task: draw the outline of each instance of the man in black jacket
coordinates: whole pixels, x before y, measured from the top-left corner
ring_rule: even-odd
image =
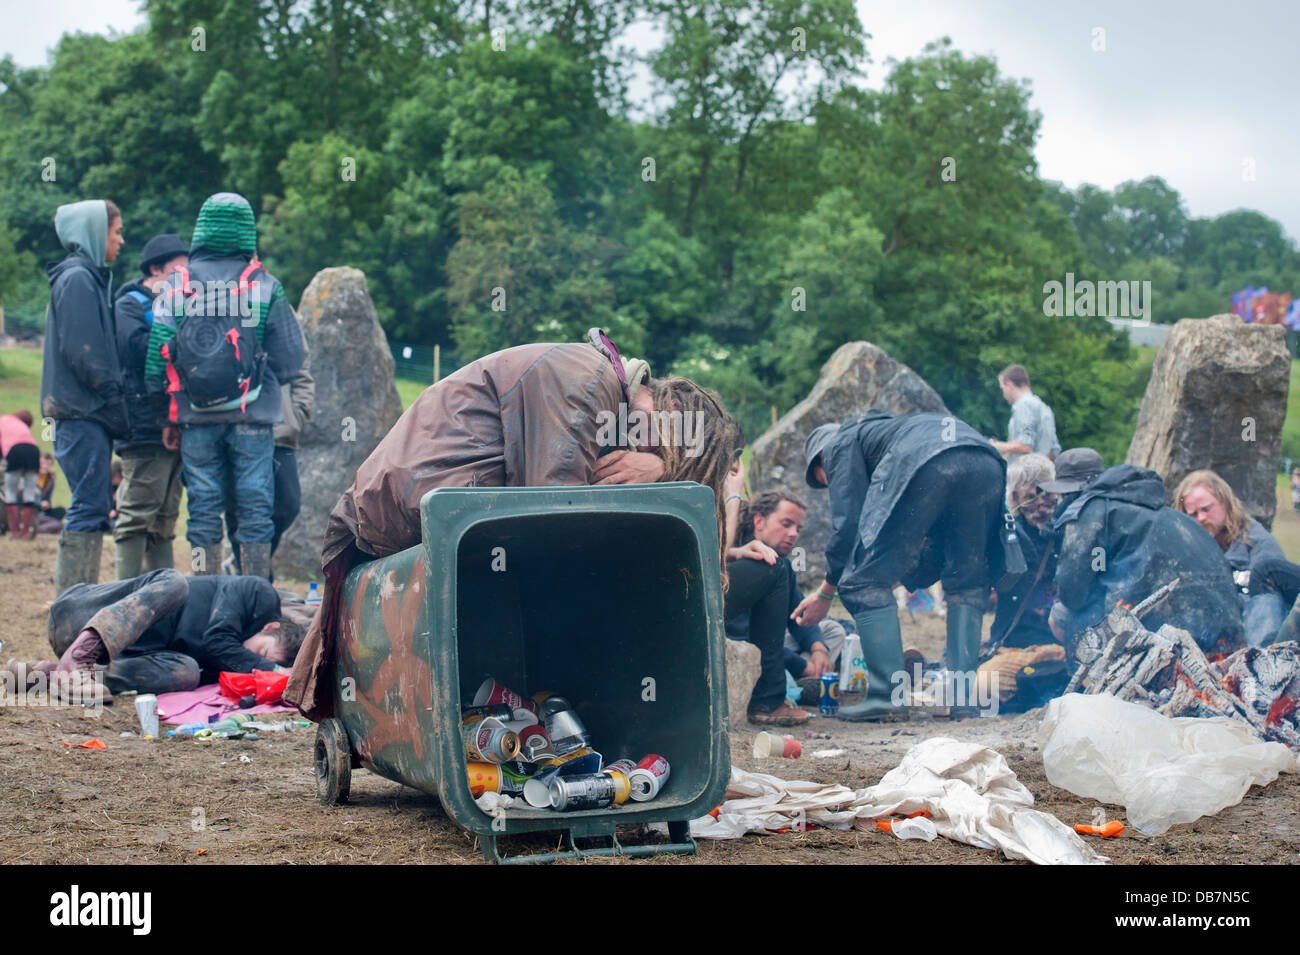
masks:
[[[176,234],[158,235],[145,244],[141,269],[143,276],[121,287],[113,304],[118,348],[126,385],[130,434],[114,443],[122,464],[122,480],[117,496],[119,517],[114,527],[117,580],[133,579],[144,571],[173,567],[172,545],[181,496],[181,457],[178,449],[165,447],[163,426],[167,413],[167,396],[149,392],[145,383],[144,373],[153,315],[153,301],[169,275],[188,264],[187,249]]]
[[[826,548],[827,580],[795,610],[794,619],[804,625],[822,620],[836,591],[858,626],[869,677],[868,691],[862,704],[840,708],[839,717],[846,720],[907,719],[906,707],[898,704],[894,685],[904,674],[900,624],[892,589],[899,580],[911,590],[942,580],[947,604],[947,665],[969,687],[973,687],[981,637],[982,618],[991,584],[989,556],[997,540],[1005,481],[1005,463],[991,444],[968,425],[951,416],[930,413],[896,416],[874,410],[845,424],[820,426],[806,439],[807,483],[813,487],[830,487],[833,532]],[[954,707],[954,715],[970,715],[969,707]]]
[[[1179,585],[1143,617],[1143,625],[1153,631],[1167,623],[1188,631],[1206,653],[1231,653],[1244,643],[1242,612],[1228,562],[1216,544],[1191,517],[1165,505],[1165,488],[1158,472],[1130,465],[1114,466],[1088,481],[1062,475],[1067,456],[1086,449],[1072,449],[1058,459],[1057,480],[1041,486],[1044,490],[1076,496],[1066,500],[1054,527],[1063,534],[1056,575],[1057,595],[1051,614],[1052,629],[1064,642],[1068,659],[1072,659],[1075,638],[1083,629],[1097,624],[1119,603],[1135,605],[1177,577]]]
[[[292,663],[305,633],[304,627],[281,615],[279,595],[266,580],[256,577],[209,576],[186,578],[174,570],[161,569],[131,580],[101,585],[79,585],[71,588],[50,607],[48,629],[51,646],[60,656],[59,663],[9,661],[8,667],[20,687],[40,671],[48,677],[56,670],[67,673],[67,680],[50,679],[51,690],[67,688],[73,699],[91,699],[100,663],[108,663],[102,677],[109,694],[130,691],[160,693],[191,689],[205,682],[215,682],[221,671],[273,670]]]
[[[111,275],[105,265],[114,261],[123,243],[121,216],[115,204],[101,200],[90,200],[57,207],[55,229],[69,255],[47,268],[51,287],[46,329],[42,381],[42,415],[55,421],[54,452],[70,486],[72,499],[60,539],[55,575],[58,594],[77,582],[97,582],[103,531],[108,530],[112,496],[110,470],[112,439],[126,436],[127,422],[121,372],[110,306]]]

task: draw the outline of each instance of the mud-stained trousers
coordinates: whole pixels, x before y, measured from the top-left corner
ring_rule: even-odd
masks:
[[[975,448],[959,447],[939,453],[914,474],[869,550],[860,550],[857,565],[847,568],[839,583],[840,599],[853,615],[894,605],[893,587],[900,581],[909,589],[918,589],[942,580],[946,602],[968,604],[983,612],[991,585],[988,551],[1000,522],[1004,485],[1001,467],[994,457]]]
[[[136,578],[104,584],[78,584],[65,591],[50,607],[48,629],[50,642],[55,654],[61,656],[84,629],[95,629],[107,650],[108,662],[104,683],[113,695],[124,692],[161,693],[193,689],[199,684],[200,666],[194,658],[176,651],[160,650],[133,653],[133,645],[143,633],[157,622],[179,612],[188,596],[188,580],[175,570],[160,569]]]

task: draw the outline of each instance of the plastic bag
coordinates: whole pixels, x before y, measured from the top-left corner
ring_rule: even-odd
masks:
[[[1129,822],[1143,834],[1154,835],[1238,803],[1252,786],[1271,783],[1279,773],[1297,771],[1296,756],[1280,743],[1260,742],[1245,723],[1225,718],[1169,718],[1149,708],[1107,695],[1069,694],[1049,702],[1037,737],[1049,783],[1086,798],[1125,806]]]
[[[219,674],[219,685],[222,695],[236,702],[247,695],[254,695],[258,704],[272,704],[280,702],[282,694],[287,685],[289,674],[255,670],[251,673],[242,673],[223,671]]]

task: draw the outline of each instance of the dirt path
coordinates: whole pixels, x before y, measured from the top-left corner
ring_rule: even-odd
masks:
[[[139,729],[129,697],[95,715],[66,707],[8,706],[0,708],[0,830],[12,836],[0,842],[0,863],[134,863],[482,862],[475,838],[448,821],[435,799],[361,770],[354,772],[351,804],[330,809],[317,804],[311,763],[312,730],[264,736],[256,741],[143,740],[118,736]],[[834,759],[756,760],[749,755],[754,729],[738,725],[731,741],[734,765],[780,776],[862,787],[876,783],[917,741],[937,734],[975,740],[1001,751],[1040,807],[1068,823],[1091,822],[1095,803],[1048,785],[1034,741],[1039,712],[956,723],[926,719],[895,726],[852,725],[818,717],[805,731],[805,749],[844,748],[848,754]],[[1280,863],[1300,860],[1300,776],[1286,776],[1219,814],[1156,837],[1129,836],[1093,843],[1116,863]],[[998,854],[940,839],[930,843],[902,841],[884,833],[815,831],[700,844],[698,856],[651,859],[657,864],[806,862],[827,863],[1006,863]],[[0,657],[46,657],[45,608],[53,593],[54,537],[27,544],[0,537]],[[943,629],[937,618],[911,621],[904,615],[905,638],[931,652]],[[103,752],[64,747],[93,737],[108,744]],[[535,837],[514,849],[545,850],[550,837]],[[108,543],[102,579],[111,579],[112,549]],[[1120,807],[1107,807],[1107,818],[1125,819]]]

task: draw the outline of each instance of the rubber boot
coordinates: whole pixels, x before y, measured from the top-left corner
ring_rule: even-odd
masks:
[[[174,569],[173,539],[169,537],[162,539],[150,538],[143,560],[143,572],[147,573],[159,569]]]
[[[18,504],[7,504],[5,510],[8,529],[10,535],[16,539],[23,539],[22,526],[20,518],[20,509]]]
[[[191,545],[191,566],[190,571],[193,576],[218,575],[222,573],[222,545],[219,541],[216,545],[204,547]]]
[[[142,568],[145,553],[148,543],[148,535],[139,534],[116,541],[116,575],[118,580],[132,579],[139,576],[144,572]]]
[[[37,518],[38,508],[34,505],[23,505],[21,515],[23,522],[23,529],[25,533],[25,539],[30,540],[35,540],[37,533]]]
[[[896,676],[902,675],[904,667],[900,625],[896,605],[884,608],[875,609],[853,616],[860,636],[868,678],[868,689],[863,702],[850,706],[841,706],[838,711],[838,719],[853,722],[880,720],[903,721],[909,719],[906,702],[895,702]]]
[[[103,537],[101,532],[73,532],[65,529],[59,539],[55,573],[56,597],[74,585],[80,583],[97,584],[98,580]]]
[[[271,573],[270,559],[271,543],[268,541],[238,545],[240,572],[244,575],[261,577],[269,581]]]
[[[975,695],[977,686],[975,676],[979,663],[979,654],[982,632],[983,611],[976,606],[949,601],[946,619],[947,635],[946,655],[948,668],[953,674],[955,680],[961,687],[950,708],[950,719],[963,719],[977,716],[979,711]],[[958,698],[964,705],[956,705]]]

